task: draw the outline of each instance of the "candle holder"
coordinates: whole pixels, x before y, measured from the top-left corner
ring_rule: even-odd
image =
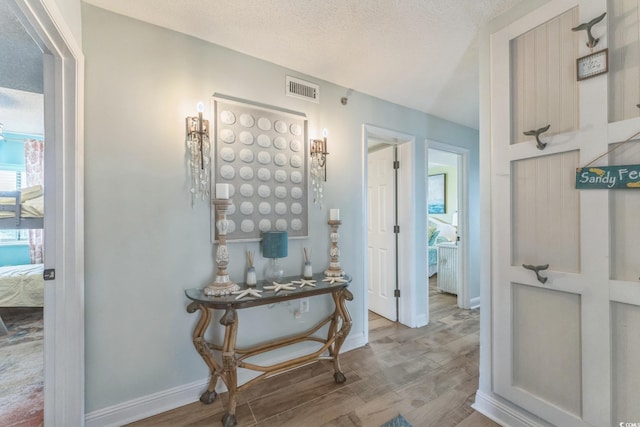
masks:
[[[228,228],[228,221],[226,217],[228,210],[232,203],[231,199],[216,199],[212,199],[215,207],[217,219],[216,226],[218,241],[218,246],[215,259],[218,266],[218,270],[216,276],[215,281],[211,284],[204,288],[205,295],[212,296],[222,296],[229,295],[233,292],[239,290],[240,286],[230,280],[227,270],[229,260],[229,256],[226,243],[226,236]]]
[[[341,220],[328,220],[328,223],[331,228],[330,238],[331,242],[331,245],[329,253],[330,257],[330,261],[328,269],[324,273],[326,277],[341,277],[345,274],[340,265],[339,258],[340,253],[338,245],[339,236],[338,229],[341,224]]]

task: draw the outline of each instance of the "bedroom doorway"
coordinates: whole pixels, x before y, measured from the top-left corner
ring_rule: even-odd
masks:
[[[0,1],[0,27],[4,29],[0,41],[0,52],[5,59],[0,66],[0,184],[0,296],[0,381],[4,386],[0,391],[0,418],[11,425],[42,425],[44,421],[44,286],[43,274],[44,252],[43,230],[44,220],[44,102],[43,58],[42,53],[6,1]]]
[[[429,309],[441,308],[445,305],[454,305],[461,308],[469,308],[466,265],[467,255],[466,235],[467,211],[466,159],[468,154],[466,150],[444,144],[429,141],[427,150],[428,166],[427,191],[427,245],[428,249]]]

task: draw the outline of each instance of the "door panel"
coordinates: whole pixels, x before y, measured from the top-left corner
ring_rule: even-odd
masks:
[[[638,387],[638,378],[640,378],[640,359],[638,355],[640,351],[640,341],[637,337],[637,332],[640,328],[640,307],[634,305],[619,303],[612,303],[612,364],[613,368],[612,419],[612,425],[619,425],[621,420],[640,420],[640,387]]]
[[[393,147],[388,147],[368,154],[368,185],[369,203],[368,244],[369,284],[368,289],[369,309],[393,321],[397,318],[394,292],[396,285],[396,253],[394,228],[395,220],[395,205],[396,201],[393,162],[394,158]]]

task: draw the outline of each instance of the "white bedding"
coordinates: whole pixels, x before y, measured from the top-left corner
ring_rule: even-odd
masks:
[[[29,264],[31,265],[12,266],[0,267],[0,307],[42,307],[44,302],[44,291],[43,264]]]
[[[20,190],[21,194],[21,217],[26,218],[40,218],[44,216],[44,195],[43,187],[40,185],[25,188]],[[12,206],[16,203],[15,198],[11,197],[0,197],[0,205],[7,205]],[[12,211],[0,211],[0,218],[14,217],[15,213]]]

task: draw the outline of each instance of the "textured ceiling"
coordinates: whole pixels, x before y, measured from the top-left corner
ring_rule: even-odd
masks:
[[[195,0],[83,0],[87,3],[196,37],[348,88],[478,129],[478,32],[483,24],[523,0],[217,0],[213,1]]]

